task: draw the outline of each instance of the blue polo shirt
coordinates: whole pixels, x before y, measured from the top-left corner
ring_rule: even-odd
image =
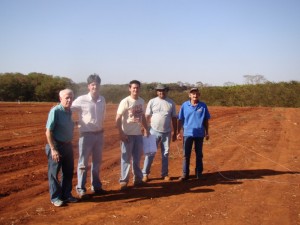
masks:
[[[71,141],[73,137],[73,133],[74,125],[72,118],[72,112],[70,111],[66,111],[63,106],[60,104],[51,109],[49,113],[47,122],[46,127],[48,129],[52,131],[53,137],[55,140],[63,142],[67,142]]]
[[[193,106],[190,101],[187,101],[183,103],[179,112],[178,119],[181,120],[184,130],[183,136],[201,137],[205,137],[205,130],[204,123],[203,125],[204,120],[210,119],[210,115],[207,106],[204,102],[199,101],[197,105]]]

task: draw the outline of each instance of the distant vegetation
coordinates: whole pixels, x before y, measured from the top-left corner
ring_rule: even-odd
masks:
[[[206,102],[208,105],[219,106],[256,106],[279,107],[300,107],[300,81],[295,81],[274,83],[266,80],[263,76],[259,75],[252,76],[245,74],[246,84],[242,85],[235,85],[234,83],[228,82],[222,86],[213,86],[205,85],[198,81],[195,85],[181,82],[164,84],[170,88],[169,97],[173,99],[177,104],[181,104],[188,99],[188,91],[191,86],[197,86],[201,91],[201,100]],[[26,101],[49,102],[58,101],[58,91],[65,88],[71,88],[77,96],[88,92],[86,83],[75,83],[69,78],[55,76],[38,73],[31,73],[27,75],[19,73],[5,73],[0,75],[0,101]],[[107,103],[119,103],[121,99],[128,95],[128,84],[119,85],[107,84],[101,86],[101,93],[106,99]],[[156,95],[155,90],[156,83],[142,83],[141,96],[147,101]]]

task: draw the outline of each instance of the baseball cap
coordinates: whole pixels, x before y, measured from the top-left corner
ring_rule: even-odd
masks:
[[[194,91],[198,91],[199,93],[199,89],[196,87],[192,87],[189,92],[190,92],[190,93]]]
[[[158,84],[155,89],[158,90],[165,90],[168,88],[166,86],[162,84]]]

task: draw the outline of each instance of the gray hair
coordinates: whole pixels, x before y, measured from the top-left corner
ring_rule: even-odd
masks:
[[[68,94],[71,94],[73,98],[74,96],[74,94],[72,90],[67,88],[68,89],[64,89],[59,92],[59,96],[61,99],[64,95]]]

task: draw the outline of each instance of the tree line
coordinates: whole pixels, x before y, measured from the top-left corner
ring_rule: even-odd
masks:
[[[198,86],[201,92],[201,100],[212,106],[250,106],[281,107],[300,107],[300,81],[281,82],[277,83],[265,81],[257,83],[249,83],[242,85],[210,86],[204,85],[199,81],[194,85],[181,82],[164,84],[169,87],[169,97],[173,99],[178,106],[188,99],[188,90],[193,86]],[[19,73],[4,73],[0,75],[0,101],[25,101],[48,102],[58,102],[58,94],[61,89],[69,88],[74,91],[75,97],[88,92],[87,83],[74,83],[71,79],[67,78],[39,73],[30,73],[26,75]],[[108,103],[118,104],[123,98],[129,94],[128,89],[128,84],[115,85],[113,84],[105,84],[101,86],[101,95],[103,95]],[[141,96],[147,101],[156,96],[155,88],[158,83],[142,83]]]

